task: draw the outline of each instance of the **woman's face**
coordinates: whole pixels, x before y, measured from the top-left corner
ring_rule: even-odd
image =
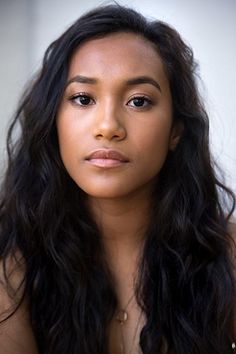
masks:
[[[169,83],[160,57],[151,43],[136,34],[128,33],[120,33],[107,36],[101,39],[90,40],[79,47],[75,52],[70,63],[68,79],[63,98],[57,114],[57,128],[61,158],[67,171],[76,184],[90,196],[98,198],[115,198],[126,197],[134,193],[151,193],[154,181],[162,167],[169,149],[174,148],[178,137],[173,126],[172,113],[172,103]]]

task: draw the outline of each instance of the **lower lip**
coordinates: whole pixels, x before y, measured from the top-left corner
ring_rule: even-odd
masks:
[[[127,162],[114,159],[90,159],[86,161],[94,166],[100,167],[103,168],[109,168],[121,166],[127,163]]]

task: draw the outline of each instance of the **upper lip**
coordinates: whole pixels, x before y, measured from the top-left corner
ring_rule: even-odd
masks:
[[[110,149],[97,149],[90,153],[86,158],[86,160],[95,159],[109,159],[118,160],[122,162],[128,162],[129,160],[127,157],[118,151]]]

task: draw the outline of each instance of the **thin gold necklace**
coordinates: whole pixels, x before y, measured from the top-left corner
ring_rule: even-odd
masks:
[[[141,318],[141,313],[140,313],[135,329],[131,345],[131,347],[128,353],[126,353],[125,347],[124,334],[123,330],[124,325],[127,321],[129,317],[127,310],[127,309],[134,297],[134,294],[133,294],[126,305],[123,309],[119,309],[117,312],[115,319],[119,324],[120,325],[121,337],[121,342],[119,346],[121,351],[121,354],[132,354],[133,349],[134,347],[135,341],[137,334],[139,325]]]

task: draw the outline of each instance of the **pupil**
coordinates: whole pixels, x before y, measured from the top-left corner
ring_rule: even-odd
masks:
[[[84,105],[88,105],[90,101],[90,98],[85,96],[81,96],[80,99],[81,103]]]
[[[137,106],[142,106],[144,102],[143,103],[144,99],[142,98],[135,98],[134,101],[134,105]]]

